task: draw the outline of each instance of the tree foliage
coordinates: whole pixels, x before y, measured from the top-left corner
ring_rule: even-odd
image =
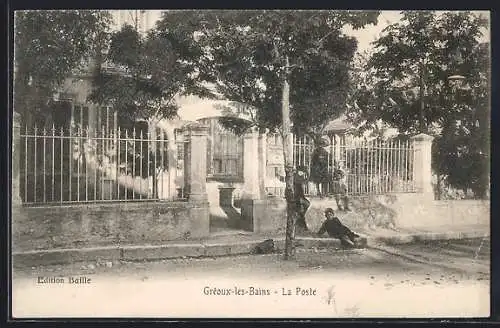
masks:
[[[247,104],[258,109],[254,124],[262,128],[277,129],[281,123],[281,96],[282,80],[286,70],[290,71],[289,80],[291,93],[290,98],[291,115],[293,124],[298,133],[319,133],[328,121],[339,116],[343,111],[349,88],[349,67],[357,46],[356,40],[344,34],[341,29],[346,25],[351,23],[356,29],[377,21],[378,12],[322,11],[273,11],[259,10],[237,11],[226,10],[197,12],[167,11],[158,25],[159,30],[177,36],[181,42],[183,54],[187,60],[196,64],[200,78],[215,84],[217,92],[226,99]],[[289,59],[290,67],[285,67],[285,58]]]
[[[341,115],[349,89],[349,66],[357,47],[356,40],[344,34],[341,29],[348,24],[358,28],[370,23],[376,23],[378,12],[322,11],[268,11],[264,10],[228,11],[183,12],[166,12],[158,25],[158,29],[179,37],[188,61],[196,63],[198,75],[216,86],[216,91],[225,99],[249,105],[256,109],[255,119],[247,128],[253,125],[263,129],[277,130],[282,124],[284,162],[286,175],[285,182],[285,197],[287,201],[287,218],[285,248],[285,259],[293,254],[293,240],[296,226],[305,225],[305,217],[300,215],[294,188],[294,176],[290,151],[289,115],[297,135],[308,134],[316,137],[330,120]],[[237,132],[245,132],[236,120],[224,120],[223,124]],[[192,53],[198,54],[197,58]]]
[[[121,118],[129,121],[168,118],[175,116],[177,112],[176,96],[197,85],[193,76],[194,70],[192,64],[184,61],[179,55],[179,46],[176,41],[163,33],[159,33],[155,30],[150,31],[147,35],[142,35],[133,26],[125,25],[122,29],[111,34],[109,46],[107,53],[103,58],[104,63],[109,65],[102,66],[95,76],[93,92],[90,97],[92,101],[102,104],[113,105]]]
[[[352,98],[356,103],[351,113],[359,123],[364,122],[366,127],[371,127],[380,120],[399,130],[403,134],[420,133],[419,122],[421,101],[420,90],[420,77],[423,71],[424,131],[435,136],[434,159],[433,163],[435,171],[446,178],[446,182],[457,188],[474,188],[477,195],[483,195],[488,187],[488,168],[486,164],[489,152],[489,107],[490,69],[489,44],[481,42],[482,30],[488,27],[488,21],[482,16],[469,12],[446,12],[442,13],[427,11],[411,12],[403,12],[401,21],[388,26],[381,37],[373,43],[375,48],[359,76],[357,89]],[[464,76],[466,88],[455,85],[447,77],[458,74]]]
[[[15,15],[14,47],[14,63],[15,67],[14,82],[14,102],[15,110],[23,115],[27,113],[37,114],[42,111],[48,100],[58,88],[64,80],[77,70],[86,67],[95,54],[96,47],[100,42],[100,38],[110,23],[110,17],[107,12],[99,10],[34,10],[30,11],[17,11]]]

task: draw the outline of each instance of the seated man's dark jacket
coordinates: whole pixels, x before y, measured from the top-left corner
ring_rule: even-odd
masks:
[[[330,237],[336,238],[340,238],[346,236],[350,238],[352,238],[354,234],[349,228],[343,225],[337,217],[332,218],[334,219],[326,219],[318,232],[319,235],[323,235],[326,231]]]

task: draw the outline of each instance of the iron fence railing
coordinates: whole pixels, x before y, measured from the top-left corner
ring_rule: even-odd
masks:
[[[153,200],[167,200],[184,199],[183,172],[183,163],[175,156],[169,156],[169,141],[164,132],[158,129],[154,131],[143,131],[102,128],[103,129],[77,128],[57,129],[53,126],[49,128],[23,128],[20,137],[21,151],[20,180],[21,197],[24,204],[57,204],[81,202],[130,201]],[[183,140],[176,141],[176,145],[183,149]],[[169,163],[169,158],[173,158],[178,163]]]
[[[333,168],[337,162],[345,175],[343,181],[346,185],[348,194],[355,195],[380,194],[400,192],[407,193],[415,192],[413,173],[414,151],[412,143],[408,140],[403,141],[394,139],[384,140],[370,140],[354,138],[343,136],[331,136],[329,145],[324,148],[326,155],[326,163],[329,174],[333,177]],[[304,167],[311,176],[311,164],[315,147],[312,139],[308,136],[298,137],[293,135],[293,151],[294,167]],[[318,188],[327,188],[322,193],[331,195],[333,188],[331,180],[329,184],[320,185],[310,182],[305,185],[305,192],[310,196],[316,196],[319,192]],[[284,188],[283,181],[280,183],[275,183],[266,186],[266,192],[271,195],[284,196]],[[282,146],[281,139],[278,135],[269,135],[268,140],[268,149],[275,153],[283,151],[275,147]]]

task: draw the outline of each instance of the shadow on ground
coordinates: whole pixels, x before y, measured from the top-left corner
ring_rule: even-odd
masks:
[[[235,207],[229,206],[215,206],[210,208],[210,232],[215,232],[227,230],[241,230],[241,215],[239,211]]]

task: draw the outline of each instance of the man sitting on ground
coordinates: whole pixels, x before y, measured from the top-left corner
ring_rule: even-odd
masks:
[[[334,212],[332,208],[327,208],[325,211],[326,220],[323,223],[317,234],[322,236],[326,231],[330,237],[338,239],[341,241],[342,246],[346,247],[353,247],[357,246],[357,240],[360,236],[352,231],[347,227],[341,223],[339,219],[336,217]]]

